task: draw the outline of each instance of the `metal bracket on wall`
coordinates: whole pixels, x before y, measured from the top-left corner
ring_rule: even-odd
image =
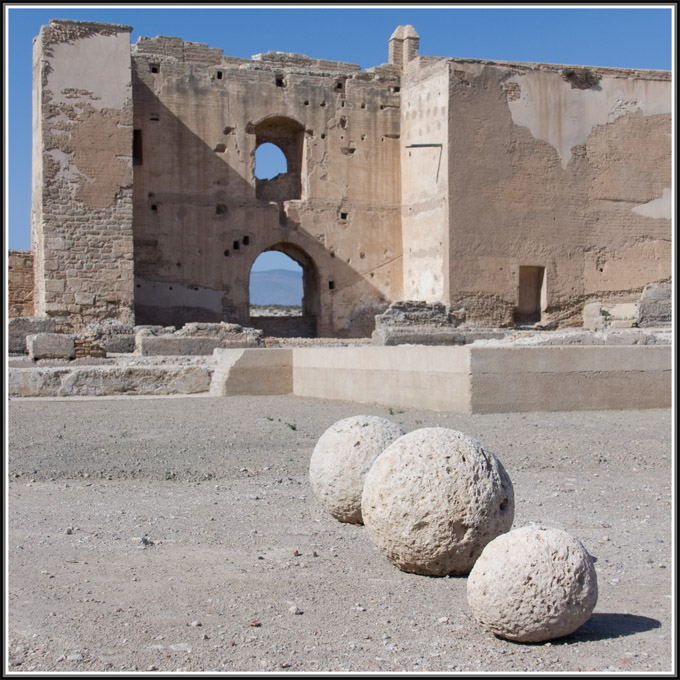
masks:
[[[440,151],[436,176],[436,181],[438,182],[439,171],[440,169],[443,150],[443,143],[417,143],[415,144],[411,144],[406,146],[405,148],[414,148],[435,147],[439,147]]]

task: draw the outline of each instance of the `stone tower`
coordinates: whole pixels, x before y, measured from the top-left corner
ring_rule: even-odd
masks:
[[[389,63],[398,66],[401,70],[409,62],[418,57],[419,47],[419,37],[415,29],[412,25],[406,25],[397,27],[390,38],[389,43]]]

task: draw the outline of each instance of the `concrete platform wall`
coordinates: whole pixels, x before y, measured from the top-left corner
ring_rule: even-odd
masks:
[[[417,407],[426,409],[469,412],[470,378],[469,353],[465,347],[440,347],[400,346],[396,347],[310,348],[293,350],[293,390],[296,395],[369,403],[402,408]]]
[[[471,382],[470,413],[495,413],[499,412],[661,408],[670,406],[672,392],[671,346],[596,346],[512,347],[470,347]]]
[[[657,408],[670,407],[672,398],[672,346],[612,346],[590,347],[568,346],[532,347],[425,347],[421,346],[334,348],[297,348],[274,357],[268,349],[231,350],[223,355],[230,365],[227,371],[216,369],[211,391],[213,395],[282,393],[288,390],[299,396],[378,404],[399,408],[417,408],[464,413]],[[292,378],[290,389],[284,364],[291,361]]]
[[[664,408],[672,406],[672,345],[612,346],[478,346],[429,347],[425,346],[297,348],[289,349],[257,348],[217,349],[206,363],[192,358],[164,358],[157,364],[76,365],[9,367],[9,397],[65,396],[97,396],[131,394],[183,394],[202,393],[214,396],[286,394],[380,405],[396,408],[414,408],[462,413],[486,413],[577,410]]]

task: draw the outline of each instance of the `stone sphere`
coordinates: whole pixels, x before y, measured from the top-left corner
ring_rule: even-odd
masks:
[[[537,526],[528,526],[511,531],[496,538],[486,546],[469,575],[467,586],[467,598],[472,614],[481,627],[500,637],[516,642],[541,642],[571,634],[588,620],[595,606],[598,595],[596,571],[591,557],[580,542],[565,531]]]
[[[361,496],[365,477],[376,458],[394,441],[406,433],[401,427],[383,418],[372,416],[359,415],[341,420],[332,425],[319,439],[311,456],[309,473],[311,486],[314,494],[323,507],[341,522],[362,523]]]
[[[388,560],[404,571],[434,576],[467,574],[488,542],[511,528],[514,515],[514,494],[511,480],[499,460],[476,440],[460,432],[445,428],[423,428],[403,436],[388,447],[377,459],[366,476],[362,498],[363,518],[369,538]]]

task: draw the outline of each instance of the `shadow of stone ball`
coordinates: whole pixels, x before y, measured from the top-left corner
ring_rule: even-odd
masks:
[[[575,631],[590,618],[598,597],[597,579],[593,560],[579,540],[562,530],[536,526],[526,526],[499,536],[486,546],[469,575],[467,586],[467,601],[473,616],[482,628],[500,637],[517,642],[535,643],[562,637]]]
[[[366,476],[362,497],[362,513],[369,538],[387,559],[403,571],[432,576],[463,575],[468,573],[488,542],[511,528],[514,516],[514,493],[511,481],[501,462],[478,441],[460,432],[445,428],[423,428],[405,435],[389,446],[377,459]]]
[[[404,430],[398,425],[386,419],[374,416],[358,415],[338,421],[324,432],[317,442],[310,460],[310,483],[315,497],[328,512],[339,521],[351,523],[363,523],[361,504],[361,498],[365,477],[376,458],[392,443],[404,434]]]

